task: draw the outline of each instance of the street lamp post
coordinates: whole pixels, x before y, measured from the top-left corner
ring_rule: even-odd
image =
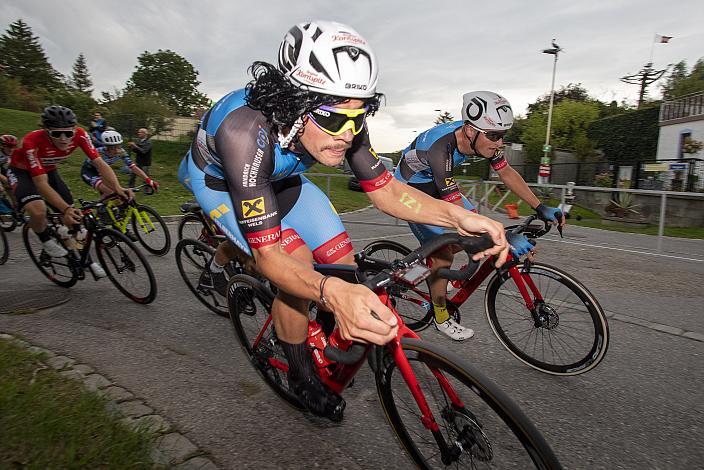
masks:
[[[549,182],[550,172],[550,156],[551,148],[550,143],[552,114],[554,98],[554,88],[557,62],[559,53],[563,49],[552,39],[552,48],[545,49],[541,52],[555,56],[554,57],[551,88],[545,144],[543,148],[544,154],[539,167],[538,180],[538,184],[545,184]]]

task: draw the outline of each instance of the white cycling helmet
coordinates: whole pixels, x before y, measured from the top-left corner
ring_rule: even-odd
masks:
[[[119,145],[123,143],[122,137],[120,133],[114,130],[107,130],[102,133],[101,138],[103,145]]]
[[[301,23],[291,28],[280,45],[279,54],[279,68],[294,85],[319,93],[352,98],[369,98],[375,95],[378,68],[375,56],[367,41],[353,29],[341,23],[326,21],[315,21],[308,23]]]
[[[464,121],[481,130],[488,131],[504,131],[510,129],[513,124],[513,113],[509,102],[502,96],[496,93],[488,91],[476,91],[463,94],[463,102],[461,114]]]

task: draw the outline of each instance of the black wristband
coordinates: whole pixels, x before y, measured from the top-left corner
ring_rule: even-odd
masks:
[[[324,287],[327,281],[330,277],[331,276],[324,276],[320,284],[320,293],[319,298],[320,304],[326,307],[327,307],[327,300],[324,295]]]

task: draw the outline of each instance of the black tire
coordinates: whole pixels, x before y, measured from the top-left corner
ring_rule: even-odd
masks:
[[[14,213],[8,214],[0,214],[0,229],[4,229],[4,231],[9,232],[13,231],[17,226],[17,220]]]
[[[269,321],[266,330],[261,336],[261,340],[255,348],[254,342],[270,317],[271,313],[271,304],[274,294],[258,280],[245,274],[239,274],[232,277],[228,285],[228,303],[231,321],[240,345],[255,369],[269,386],[287,403],[298,410],[303,410],[303,406],[296,397],[289,389],[286,373],[272,365],[270,359],[274,359],[286,365],[287,361],[276,334],[273,321]]]
[[[552,450],[539,432],[513,401],[487,378],[453,354],[446,353],[438,347],[416,339],[404,338],[402,342],[404,351],[439,428],[438,432],[447,445],[457,453],[452,461],[442,462],[436,436],[422,424],[420,410],[400,372],[393,358],[385,354],[376,376],[377,389],[382,407],[391,426],[405,451],[419,468],[446,468],[451,465],[455,468],[513,468],[522,470],[527,468],[560,469],[560,465]],[[455,406],[437,378],[433,375],[433,371],[442,373],[465,407]]]
[[[136,206],[143,220],[143,224],[140,224],[136,216],[132,216],[132,227],[135,235],[142,246],[150,253],[159,256],[163,256],[167,254],[170,248],[171,241],[169,229],[163,219],[156,210],[148,206],[140,204]]]
[[[32,261],[45,276],[51,281],[59,286],[67,288],[76,284],[78,280],[78,272],[71,266],[67,257],[57,258],[53,258],[49,256],[43,251],[41,242],[33,230],[31,230],[28,224],[25,224],[22,231],[22,236],[25,247]]]
[[[151,267],[146,258],[136,246],[127,236],[113,229],[105,228],[97,231],[94,235],[95,247],[100,263],[108,275],[110,280],[120,292],[134,302],[141,304],[151,303],[156,297],[157,291],[157,284]]]
[[[4,229],[0,227],[0,265],[4,264],[7,260],[9,256],[9,245],[6,234]]]
[[[387,290],[396,310],[403,319],[406,326],[415,331],[421,331],[428,327],[433,322],[434,314],[428,282],[424,282],[412,288],[400,285],[392,285]],[[380,240],[369,243],[363,250],[368,257],[381,259],[389,262],[406,257],[412,250],[402,244],[388,240]],[[457,322],[461,322],[461,315],[458,308],[448,300],[446,305],[451,317]],[[366,274],[374,274],[370,272]]]
[[[206,288],[199,285],[200,276],[209,264],[214,254],[215,250],[200,241],[191,239],[183,239],[178,242],[176,246],[175,253],[177,266],[182,278],[189,289],[200,302],[213,312],[224,317],[229,318],[229,312],[227,304],[227,299],[223,297],[211,288]]]
[[[546,264],[531,263],[529,275],[546,302],[536,304],[546,320],[537,327],[518,290],[508,273],[494,275],[488,282],[485,297],[485,309],[490,326],[501,343],[517,358],[526,364],[542,372],[555,375],[576,375],[584,373],[596,367],[604,357],[608,349],[609,333],[607,319],[603,310],[596,299],[581,283],[565,272]],[[523,274],[524,264],[519,264],[516,268]]]
[[[178,240],[190,239],[199,240],[202,234],[203,225],[199,216],[193,213],[188,213],[183,216],[179,222],[177,229]]]

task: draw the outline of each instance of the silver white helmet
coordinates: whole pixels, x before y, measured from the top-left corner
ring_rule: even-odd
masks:
[[[462,119],[480,130],[489,131],[505,131],[512,127],[514,119],[512,109],[509,102],[502,96],[496,93],[488,91],[476,91],[463,94],[463,103],[461,113]]]
[[[315,21],[296,25],[289,30],[280,46],[278,64],[279,68],[294,85],[319,93],[352,98],[369,98],[374,96],[376,90],[378,69],[377,62],[373,52],[366,40],[350,27],[340,23],[327,21]]]
[[[112,130],[107,130],[102,133],[101,138],[103,145],[119,145],[123,143],[123,139],[120,133],[116,131]]]

